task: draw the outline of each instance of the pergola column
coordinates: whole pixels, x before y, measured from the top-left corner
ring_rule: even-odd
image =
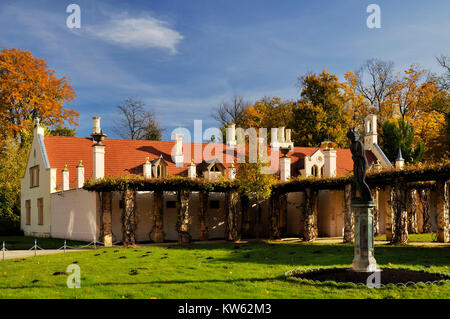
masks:
[[[102,192],[101,195],[102,220],[101,240],[103,241],[105,247],[112,247],[112,199],[111,192]]]
[[[436,205],[437,241],[445,243],[450,242],[450,225],[449,217],[450,193],[450,189],[449,182],[444,180],[436,180],[436,188],[437,200]]]
[[[236,241],[241,239],[241,231],[242,215],[240,210],[238,206],[239,201],[239,197],[237,191],[229,191],[225,193],[226,201],[225,205],[226,209],[226,239],[230,241]]]
[[[417,190],[413,188],[412,188],[408,190],[407,196],[407,200],[408,222],[408,232],[411,233],[418,233],[417,211]]]
[[[279,239],[280,237],[280,226],[279,228],[280,222],[280,201],[279,194],[275,192],[273,192],[270,197],[269,200],[269,207],[270,229],[270,239]]]
[[[317,238],[318,233],[317,232],[317,203],[318,191],[307,187],[304,191],[305,196],[304,201],[303,217],[304,221],[304,227],[303,236],[306,241],[312,241]]]
[[[386,239],[387,241],[391,241],[393,236],[394,230],[393,215],[392,200],[392,185],[391,187],[390,185],[385,187],[386,194],[388,195],[387,199],[384,203],[385,211],[385,231]]]
[[[288,193],[284,193],[279,196],[280,204],[280,219],[279,223],[280,235],[282,238],[287,232],[287,221],[288,205],[288,201],[287,203]]]
[[[419,194],[422,210],[423,225],[423,229],[422,232],[425,233],[430,233],[432,232],[431,221],[431,211],[430,206],[431,194],[430,189],[422,189]]]
[[[251,223],[249,211],[249,200],[247,196],[243,195],[242,195],[240,199],[241,203],[242,216],[243,222],[242,228],[243,236],[250,236],[251,230]]]
[[[392,186],[391,191],[391,203],[393,214],[393,226],[394,230],[391,242],[395,244],[406,244],[408,241],[408,221],[407,198],[407,189],[404,183],[401,184],[397,179]]]
[[[208,240],[209,235],[208,232],[208,209],[209,193],[207,192],[200,192],[199,194],[200,214],[199,212],[200,233],[200,240],[204,241]]]
[[[191,193],[190,190],[182,189],[177,192],[177,209],[178,207],[177,218],[176,229],[178,233],[178,243],[181,244],[190,243],[192,239],[191,235],[189,233],[190,216],[189,215],[189,198]]]
[[[132,246],[136,244],[135,232],[136,228],[136,217],[135,213],[136,207],[136,193],[134,190],[126,189],[123,193],[123,201],[124,205],[122,217],[123,242],[125,247]]]
[[[150,238],[153,242],[158,243],[164,242],[163,221],[163,211],[164,195],[163,197],[164,192],[162,190],[158,190],[153,193],[154,198],[153,219],[153,225],[152,229],[150,233]]]
[[[379,190],[377,187],[373,187],[371,190],[373,200],[375,204],[375,206],[373,209],[373,235],[375,236],[379,235],[380,230],[379,229]]]
[[[344,240],[343,238],[344,243],[353,243],[354,239],[354,218],[353,211],[351,207],[352,185],[350,184],[346,184],[344,190],[344,202],[345,206],[344,219]]]

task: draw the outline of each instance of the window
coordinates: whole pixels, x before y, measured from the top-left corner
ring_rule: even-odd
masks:
[[[213,172],[221,172],[221,171],[216,163],[211,169],[210,171]]]
[[[38,215],[38,225],[42,225],[44,224],[43,215],[43,198],[39,198],[38,200],[37,198]]]
[[[26,200],[25,202],[26,212],[26,225],[30,225],[31,223],[31,202],[30,200]]]
[[[37,187],[39,186],[39,165],[35,166],[30,168],[30,188]]]
[[[321,168],[320,173],[320,174],[323,178],[324,174],[324,164]]]
[[[313,167],[312,165],[311,171],[311,175],[317,177],[318,173],[318,168],[315,164]]]
[[[170,209],[171,208],[176,208],[176,201],[166,201],[166,208]]]
[[[219,200],[210,200],[210,208],[212,209],[216,209],[220,208]]]

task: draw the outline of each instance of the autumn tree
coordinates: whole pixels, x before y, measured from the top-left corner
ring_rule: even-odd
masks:
[[[33,115],[37,111],[42,123],[48,126],[57,126],[66,123],[77,125],[78,114],[75,110],[64,108],[64,103],[70,103],[75,97],[75,92],[65,76],[60,78],[55,76],[55,71],[48,68],[45,60],[34,57],[30,52],[17,49],[9,49],[5,47],[0,52],[0,135],[4,138],[9,135],[18,138],[23,130],[29,129]]]
[[[145,103],[137,98],[128,98],[121,104],[117,106],[119,113],[119,118],[115,122],[114,132],[123,138],[135,140],[161,140],[163,130],[152,111],[145,108]]]
[[[329,140],[333,141],[338,145],[342,147],[347,145],[346,131],[348,130],[350,123],[349,113],[345,106],[345,98],[342,92],[343,87],[336,75],[330,74],[324,69],[320,75],[311,73],[299,78],[301,88],[301,96],[293,110],[293,120],[291,126],[296,129],[293,132],[293,138],[295,145],[318,147],[322,141]]]

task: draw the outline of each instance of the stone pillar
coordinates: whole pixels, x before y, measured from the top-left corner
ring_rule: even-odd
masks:
[[[415,189],[409,189],[407,195],[407,200],[408,222],[408,232],[417,234],[418,232],[417,210],[417,190]]]
[[[286,156],[282,156],[284,157],[280,158],[280,181],[285,182],[289,180],[291,176],[291,158]]]
[[[191,235],[189,233],[190,216],[189,215],[189,203],[190,191],[186,189],[182,189],[177,192],[177,218],[176,229],[178,233],[178,243],[183,244],[190,243],[192,239]]]
[[[359,272],[374,272],[378,270],[374,256],[373,218],[373,214],[375,203],[371,202],[362,203],[360,202],[352,202],[351,205],[354,212],[355,225],[354,246],[353,270]]]
[[[153,227],[150,233],[150,238],[153,242],[158,243],[164,242],[163,221],[163,208],[164,198],[162,190],[158,190],[153,193],[154,198],[153,213]]]
[[[437,240],[439,242],[447,243],[450,242],[450,232],[449,222],[450,191],[450,186],[448,181],[440,180],[436,180],[436,191],[437,197],[436,208]]]
[[[103,242],[105,247],[112,247],[112,197],[111,192],[102,192],[101,195],[102,220],[102,229],[101,233],[102,233],[101,239]]]
[[[317,238],[317,203],[318,191],[310,188],[306,188],[304,192],[305,196],[304,197],[304,206],[303,213],[304,225],[304,229],[303,234],[304,240],[310,242]]]
[[[353,211],[351,207],[352,186],[351,184],[347,184],[346,186],[345,184],[344,195],[344,203],[345,207],[344,220],[344,240],[343,238],[344,243],[353,243],[354,239],[354,220]]]
[[[66,164],[64,167],[64,169],[62,171],[62,190],[65,191],[69,190],[70,188],[70,184],[69,171]]]
[[[431,211],[430,206],[431,194],[430,189],[422,189],[419,194],[421,203],[422,211],[423,224],[423,228],[422,232],[425,233],[430,233],[432,232],[431,221],[430,213]]]
[[[288,194],[284,194],[279,195],[280,207],[280,220],[279,224],[280,234],[281,237],[285,236],[287,232],[287,222],[288,204],[287,200]]]
[[[226,198],[225,206],[226,208],[226,239],[229,241],[237,241],[241,239],[241,212],[238,207],[239,199],[238,193],[235,191],[229,191],[225,194]]]
[[[209,193],[207,192],[200,192],[199,194],[200,214],[199,212],[200,233],[200,240],[204,241],[208,240],[209,235],[208,232],[208,211]]]
[[[386,186],[385,189],[387,195],[387,201],[384,203],[385,207],[385,231],[386,239],[387,241],[391,241],[393,236],[394,228],[393,219],[392,198],[392,186]]]
[[[270,229],[270,239],[279,239],[280,237],[280,227],[279,229],[280,221],[280,201],[279,194],[274,192],[270,195],[269,202],[269,207]]]
[[[406,244],[408,241],[408,214],[406,202],[407,202],[407,193],[406,184],[395,181],[391,189],[391,203],[393,214],[393,234],[392,238],[391,243],[396,244]]]
[[[123,201],[124,205],[122,217],[123,242],[124,247],[128,247],[133,246],[136,244],[135,232],[136,228],[136,218],[135,214],[136,210],[136,193],[134,190],[126,189],[123,193]]]
[[[373,210],[373,232],[374,236],[378,236],[379,234],[379,191],[377,187],[375,187],[371,189],[372,197],[375,204],[375,206]]]

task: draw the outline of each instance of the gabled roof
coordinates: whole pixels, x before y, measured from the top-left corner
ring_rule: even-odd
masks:
[[[126,175],[143,175],[143,165],[147,157],[151,161],[158,160],[161,156],[167,164],[167,173],[171,175],[187,176],[187,171],[189,163],[194,156],[194,149],[200,150],[207,155],[203,159],[207,164],[218,157],[225,159],[225,154],[234,149],[222,144],[208,145],[208,143],[183,143],[185,158],[185,163],[183,167],[177,167],[172,160],[171,154],[175,141],[159,141],[112,139],[105,139],[105,176],[111,175],[115,176]],[[85,179],[92,177],[93,159],[92,141],[90,138],[45,136],[44,142],[50,167],[57,169],[57,187],[62,187],[62,176],[61,171],[67,163],[70,179],[70,188],[76,188],[77,173],[76,167],[82,159],[85,169]],[[310,156],[320,148],[314,147],[295,147],[288,154],[291,158],[291,168],[292,176],[298,175],[298,169],[303,166],[305,156]],[[337,175],[342,176],[349,173],[354,169],[350,149],[337,149]],[[376,157],[370,152],[366,152],[369,164],[376,162]],[[220,163],[225,167],[225,173],[233,163],[224,161]],[[233,153],[234,162],[237,162],[237,155]],[[190,145],[190,155],[188,155],[188,149]]]

